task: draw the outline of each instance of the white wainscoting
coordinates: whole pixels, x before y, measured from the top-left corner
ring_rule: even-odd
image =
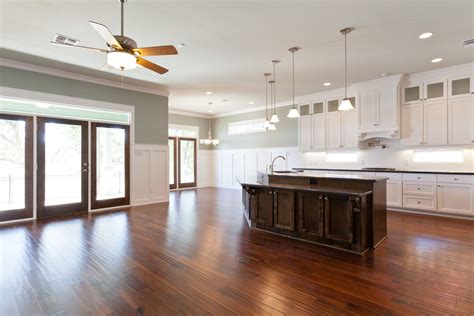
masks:
[[[131,173],[131,205],[140,205],[154,203],[169,201],[169,190],[168,145],[163,145],[134,144],[132,148]]]
[[[271,163],[272,159],[279,155],[283,156],[287,160],[279,159],[275,162],[275,170],[286,170],[295,167],[299,167],[303,166],[302,153],[295,147],[287,148],[244,149],[234,150],[226,150],[200,151],[199,159],[198,163],[200,167],[198,170],[198,186],[213,186],[225,188],[240,189],[237,179],[244,181],[256,181],[257,171],[265,171],[267,166]],[[203,174],[207,172],[212,173],[206,178]]]

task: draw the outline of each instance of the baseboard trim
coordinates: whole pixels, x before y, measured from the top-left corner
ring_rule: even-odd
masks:
[[[424,211],[408,209],[389,207],[388,206],[387,210],[396,212],[411,213],[411,214],[424,215],[436,217],[450,218],[467,220],[474,221],[474,216],[467,215],[451,214],[442,213],[430,211]]]
[[[169,196],[164,196],[156,198],[138,201],[134,200],[131,206],[140,206],[144,205],[160,203],[169,202]]]

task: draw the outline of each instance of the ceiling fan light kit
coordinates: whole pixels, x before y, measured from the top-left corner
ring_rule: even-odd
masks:
[[[90,25],[94,28],[105,41],[108,49],[97,48],[78,45],[79,40],[73,39],[63,35],[57,34],[51,43],[56,45],[82,48],[86,49],[99,51],[107,53],[107,64],[115,69],[126,70],[130,70],[135,68],[139,65],[157,73],[162,74],[168,72],[168,69],[153,63],[141,57],[144,56],[176,55],[178,50],[172,45],[158,46],[138,48],[136,41],[124,35],[124,5],[127,0],[120,0],[121,8],[121,31],[120,35],[113,35],[105,25],[95,22],[89,21]]]

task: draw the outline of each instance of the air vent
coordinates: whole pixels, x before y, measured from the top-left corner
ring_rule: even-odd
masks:
[[[70,45],[74,46],[79,44],[80,41],[64,35],[58,34],[57,33],[53,39],[53,42],[61,44]]]
[[[464,48],[473,47],[474,45],[474,39],[467,39],[469,40],[465,40],[463,43]]]

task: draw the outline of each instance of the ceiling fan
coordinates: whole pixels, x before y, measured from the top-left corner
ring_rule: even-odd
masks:
[[[158,46],[138,48],[136,41],[128,37],[124,36],[124,4],[127,0],[120,0],[121,6],[121,35],[113,35],[105,25],[96,22],[88,21],[91,25],[107,43],[107,49],[97,48],[78,45],[79,41],[63,35],[57,34],[50,44],[73,47],[77,47],[99,51],[107,54],[107,65],[117,69],[124,70],[134,69],[139,65],[160,74],[168,73],[168,69],[146,60],[141,56],[178,55],[176,48],[172,45]]]

